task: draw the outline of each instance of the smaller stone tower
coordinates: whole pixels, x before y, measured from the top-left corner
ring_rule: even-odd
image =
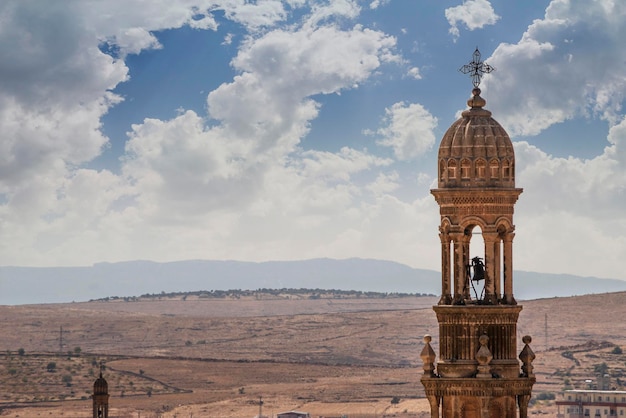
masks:
[[[93,418],[108,418],[109,402],[108,386],[107,381],[103,378],[102,367],[98,378],[94,383],[93,404]]]

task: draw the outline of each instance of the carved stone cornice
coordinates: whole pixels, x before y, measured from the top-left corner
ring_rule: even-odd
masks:
[[[485,396],[489,397],[510,396],[531,395],[532,387],[537,379],[533,378],[501,378],[497,379],[453,378],[442,378],[422,377],[421,381],[425,389],[426,396],[446,397],[453,396],[467,396],[478,397]]]
[[[498,305],[488,306],[480,305],[437,305],[432,307],[436,314],[439,323],[452,324],[479,324],[483,323],[496,324],[516,324],[520,313],[523,308],[522,305]]]
[[[431,189],[431,192],[440,206],[484,205],[513,205],[517,202],[519,195],[523,192],[523,188],[509,188],[505,189],[487,188],[475,188]]]

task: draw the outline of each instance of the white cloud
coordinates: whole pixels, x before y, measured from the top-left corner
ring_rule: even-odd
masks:
[[[392,52],[396,40],[380,32],[356,26],[350,30],[343,31],[333,26],[312,27],[307,23],[298,31],[274,30],[257,39],[247,41],[233,60],[233,66],[242,73],[231,82],[223,84],[208,95],[208,107],[210,116],[221,121],[230,134],[242,139],[255,149],[263,152],[256,158],[263,158],[264,152],[275,147],[279,155],[292,150],[308,130],[308,122],[317,115],[317,104],[307,97],[316,94],[328,94],[351,88],[367,79]],[[277,156],[268,154],[274,160]]]
[[[524,262],[516,267],[528,270],[552,272],[556,273],[567,271],[584,275],[604,277],[616,277],[615,268],[626,256],[626,224],[622,210],[626,205],[626,173],[623,169],[626,159],[626,120],[611,128],[608,137],[610,144],[602,155],[586,160],[575,158],[555,158],[524,142],[515,143],[518,172],[516,183],[525,189],[516,208],[517,217],[516,222],[520,228],[516,237],[517,257]],[[584,254],[584,256],[573,257],[572,254]]]
[[[392,192],[400,187],[399,182],[400,177],[397,171],[393,171],[390,173],[379,173],[379,174],[375,181],[371,183],[366,186],[370,191],[376,195],[380,195],[387,194]]]
[[[418,67],[412,67],[408,70],[407,74],[411,77],[415,79],[421,79],[422,77],[420,73],[420,71]]]
[[[370,6],[369,4],[370,9],[374,10],[389,3],[390,0],[375,0],[371,1]]]
[[[432,148],[435,141],[435,136],[433,131],[437,125],[437,119],[433,116],[420,104],[407,104],[400,102],[393,105],[391,108],[387,108],[384,121],[386,125],[376,132],[384,138],[376,142],[380,145],[392,148],[396,157],[401,160],[406,160],[416,158]]]
[[[314,3],[312,6],[312,11],[310,16],[306,25],[313,27],[326,23],[330,20],[335,20],[338,18],[342,18],[353,19],[357,17],[360,12],[360,8],[355,0],[336,0],[325,4],[319,3]]]
[[[208,115],[220,123],[208,130],[201,118],[191,110],[170,121],[146,120],[143,124],[134,126],[131,138],[127,146],[128,158],[124,166],[124,173],[131,178],[140,192],[139,202],[160,212],[160,218],[179,213],[183,216],[198,215],[213,210],[247,211],[259,199],[271,203],[267,181],[282,164],[281,182],[300,181],[299,177],[326,178],[349,183],[352,172],[387,163],[370,155],[348,149],[333,154],[310,151],[300,154],[296,146],[307,132],[310,121],[317,116],[317,104],[307,97],[316,94],[338,92],[366,80],[381,64],[381,56],[393,48],[395,40],[379,32],[357,27],[344,32],[333,26],[313,27],[306,23],[298,31],[273,30],[258,38],[250,38],[233,60],[233,65],[240,73],[232,82],[223,84],[208,95]],[[350,197],[351,185],[332,185]],[[298,200],[290,196],[291,204]],[[320,192],[325,189],[318,184]]]
[[[283,2],[279,0],[268,0],[260,2],[244,2],[231,0],[229,1],[213,1],[208,3],[215,3],[214,9],[220,9],[226,11],[226,17],[242,24],[250,31],[255,31],[262,28],[270,27],[286,18],[286,12],[283,6]],[[302,3],[293,2],[293,6],[302,6]]]
[[[612,124],[619,120],[626,91],[626,52],[623,47],[623,40],[626,35],[626,4],[622,2],[606,1],[569,1],[555,0],[548,7],[544,18],[533,22],[517,44],[501,44],[487,61],[498,70],[485,78],[484,88],[488,106],[498,110],[498,120],[514,135],[535,135],[553,125],[577,117],[601,116]]]
[[[482,28],[486,25],[494,25],[500,18],[496,13],[488,0],[467,0],[461,5],[449,8],[445,10],[445,16],[451,26],[449,30],[455,41],[459,38],[460,32],[457,26],[460,23],[464,24],[467,29],[471,31]]]
[[[222,45],[231,45],[234,37],[234,34],[230,33],[227,33],[224,37],[224,39],[222,43]]]
[[[305,1],[278,2],[204,1],[146,3],[113,0],[105,2],[47,2],[45,10],[32,2],[2,2],[0,11],[6,19],[0,27],[0,81],[0,263],[23,265],[67,265],[141,258],[159,260],[201,258],[261,260],[352,256],[386,258],[425,268],[440,268],[436,202],[424,191],[433,178],[417,169],[407,177],[402,165],[364,149],[345,147],[335,152],[302,149],[301,144],[320,108],[318,95],[339,93],[371,81],[386,63],[407,64],[397,55],[395,38],[350,22],[359,13],[358,2],[327,2],[295,25],[274,27]],[[514,134],[533,132],[580,114],[599,115],[612,123],[605,153],[590,160],[555,158],[523,142],[516,143],[518,186],[526,188],[516,208],[516,268],[545,271],[570,271],[573,264],[581,274],[616,276],[615,267],[626,257],[624,205],[626,123],[621,112],[625,75],[622,66],[623,6],[616,4],[554,1],[544,19],[532,24],[518,45],[501,45],[488,62],[499,70],[486,79],[485,96],[496,118]],[[108,144],[101,130],[101,117],[120,99],[110,92],[128,77],[125,55],[159,47],[156,31],[183,26],[217,29],[211,13],[219,9],[250,31],[231,64],[237,75],[207,96],[208,115],[185,110],[170,120],[147,119],[132,127],[120,173],[85,168]],[[377,135],[398,161],[415,159],[433,148],[437,119],[420,104],[397,103],[388,108]],[[99,51],[99,43],[108,39],[120,48],[119,60]],[[586,263],[579,257],[581,244],[598,263]],[[396,196],[406,192],[408,182],[419,190],[403,201]],[[420,76],[416,66],[408,74]]]
[[[336,93],[367,81],[383,64],[394,60],[395,39],[381,32],[357,26],[342,31],[331,22],[335,10],[342,20],[354,14],[353,3],[334,3],[325,10],[318,9],[299,28],[271,29],[248,38],[231,64],[239,74],[208,95],[210,126],[205,118],[192,111],[183,111],[172,120],[147,119],[132,127],[119,177],[106,171],[76,170],[70,161],[84,162],[95,157],[107,141],[99,132],[99,119],[111,103],[105,102],[89,119],[100,139],[84,153],[72,157],[78,150],[68,146],[67,155],[60,154],[57,144],[52,149],[50,159],[60,165],[53,182],[36,189],[32,187],[15,196],[1,208],[3,219],[9,219],[14,210],[38,199],[30,218],[33,222],[0,225],[4,237],[20,237],[18,245],[2,247],[3,258],[17,264],[65,264],[143,258],[163,260],[182,258],[236,258],[258,260],[270,258],[302,258],[308,255],[333,256],[328,245],[360,223],[361,200],[368,191],[362,186],[392,161],[347,147],[335,153],[300,149],[298,145],[318,111],[319,105],[309,96]],[[148,41],[154,26],[137,24],[146,17],[120,22],[122,28],[144,27],[134,39]],[[128,42],[124,53],[157,46],[150,42]],[[96,100],[109,97],[106,86],[94,89]],[[355,255],[359,245],[352,245],[334,256]],[[126,33],[120,28],[109,28],[108,33]],[[113,64],[124,63],[101,54]],[[127,75],[124,65],[117,82]],[[93,35],[90,42],[95,47],[99,38]],[[88,247],[78,253],[74,249]]]

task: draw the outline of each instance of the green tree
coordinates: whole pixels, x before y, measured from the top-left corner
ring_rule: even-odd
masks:
[[[603,362],[604,363],[594,365],[594,374],[602,376],[607,373],[608,369],[609,368],[607,364]]]
[[[616,345],[611,352],[611,354],[622,354],[623,352],[621,348],[621,347]]]

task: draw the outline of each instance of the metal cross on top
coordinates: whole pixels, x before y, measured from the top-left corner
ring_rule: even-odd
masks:
[[[470,74],[472,81],[474,87],[477,88],[481,81],[482,76],[491,72],[495,70],[493,67],[481,61],[481,55],[477,47],[473,54],[473,58],[470,63],[462,66],[459,71],[465,74]]]

